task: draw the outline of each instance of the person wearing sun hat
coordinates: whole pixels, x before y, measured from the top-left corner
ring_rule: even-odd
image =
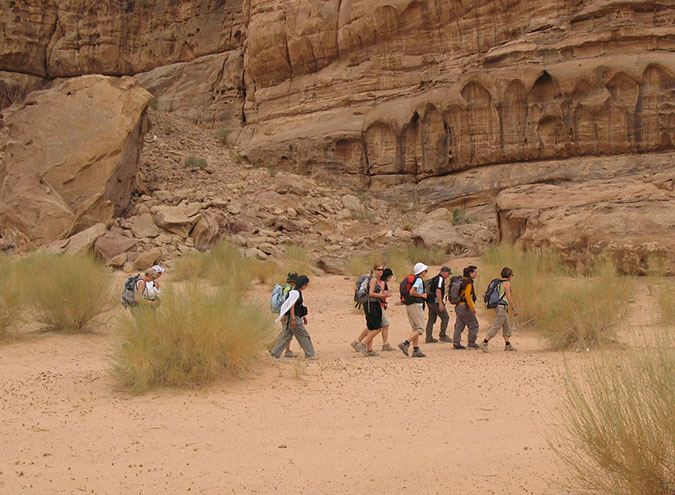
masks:
[[[157,274],[156,278],[152,281],[149,281],[146,285],[146,291],[147,297],[150,301],[154,301],[158,302],[161,289],[159,283],[159,279],[165,271],[160,265],[154,265],[152,268]]]
[[[409,338],[398,345],[399,349],[407,356],[409,355],[409,349],[411,342],[413,346],[412,357],[416,358],[427,357],[421,351],[418,345],[419,337],[424,333],[426,320],[424,309],[424,305],[427,295],[424,291],[424,286],[423,279],[427,272],[428,266],[423,263],[419,262],[414,265],[414,272],[412,285],[409,290],[410,295],[414,299],[410,304],[406,303],[406,309],[409,321],[413,331]]]

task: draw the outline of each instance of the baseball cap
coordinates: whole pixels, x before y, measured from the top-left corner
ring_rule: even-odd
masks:
[[[445,266],[443,266],[440,270],[440,272],[445,272],[452,273],[452,271],[449,267]]]

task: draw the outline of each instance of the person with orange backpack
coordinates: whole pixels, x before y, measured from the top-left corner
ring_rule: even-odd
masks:
[[[424,290],[424,284],[423,279],[427,272],[428,266],[418,261],[414,267],[414,273],[404,278],[400,285],[401,300],[406,307],[408,318],[413,331],[409,338],[398,345],[399,349],[408,357],[410,345],[412,342],[413,348],[412,358],[422,358],[427,356],[422,353],[418,345],[419,337],[424,333],[426,320],[425,316],[424,307],[426,301],[427,295]]]

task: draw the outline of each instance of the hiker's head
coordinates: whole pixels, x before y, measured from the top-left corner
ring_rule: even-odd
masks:
[[[287,274],[287,278],[286,282],[289,284],[295,284],[295,283],[298,278],[298,274],[295,272],[290,272]]]
[[[309,282],[309,278],[305,275],[301,275],[297,277],[295,284],[295,288],[299,290],[303,290],[307,286]]]
[[[143,278],[147,281],[153,281],[157,279],[158,275],[157,271],[153,268],[149,268],[144,272],[144,276]]]
[[[380,279],[386,282],[393,276],[393,271],[389,268],[385,268],[387,269],[384,269],[381,275]]]
[[[155,265],[151,268],[155,270],[157,274],[157,278],[161,277],[165,270],[159,265]]]
[[[373,272],[375,276],[381,277],[383,270],[384,272],[384,268],[383,264],[379,263],[376,263],[373,267]]]
[[[446,266],[444,266],[440,269],[440,273],[443,278],[446,279],[452,274],[452,272],[450,268]]]
[[[470,265],[463,270],[463,274],[464,278],[470,278],[473,280],[477,278],[478,270],[476,266]]]
[[[428,269],[428,266],[423,263],[419,262],[414,265],[414,275],[423,277],[426,273]]]
[[[513,275],[513,270],[507,267],[504,267],[501,272],[501,278],[504,279],[510,279]]]

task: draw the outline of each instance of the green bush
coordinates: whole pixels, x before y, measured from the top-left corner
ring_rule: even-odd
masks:
[[[453,209],[452,214],[452,221],[453,225],[472,224],[477,222],[477,219],[466,215],[466,209],[457,207]]]
[[[204,384],[227,374],[239,374],[246,370],[274,336],[274,323],[270,311],[262,306],[250,304],[241,299],[241,293],[225,288],[214,291],[203,288],[195,281],[180,289],[164,289],[160,311],[143,307],[121,317],[118,324],[118,341],[113,358],[113,371],[118,380],[132,391],[138,393],[158,386],[183,387]]]
[[[198,158],[194,156],[191,155],[186,158],[185,167],[188,168],[198,168],[203,170],[204,169],[208,166],[208,164],[206,160],[202,158]]]
[[[232,130],[226,129],[218,129],[216,133],[216,137],[218,141],[221,145],[226,145],[227,143],[228,136],[230,135],[231,131]]]
[[[0,339],[6,337],[12,328],[16,326],[20,321],[26,307],[26,292],[24,285],[25,281],[21,275],[20,266],[17,262],[3,255],[0,255]]]
[[[549,445],[563,461],[568,488],[579,494],[634,495],[672,495],[675,491],[675,351],[674,328],[668,328],[658,339],[655,346],[613,354],[604,353],[589,356],[578,371],[568,364],[563,377],[565,387],[560,406],[563,423],[549,434]]]
[[[244,290],[250,287],[252,277],[251,266],[251,261],[242,256],[235,246],[227,243],[220,243],[211,250],[205,253],[197,252],[192,252],[180,259],[173,274],[174,280],[205,279],[216,285],[226,285],[235,287],[239,290]]]
[[[119,300],[121,288],[116,292],[112,278],[103,265],[89,256],[79,256],[67,254],[58,256],[42,254],[36,254],[25,261],[23,267],[27,274],[23,284],[29,295],[29,303],[32,307],[37,321],[43,323],[47,329],[62,332],[80,332],[93,331],[93,325],[102,316],[115,307]]]

